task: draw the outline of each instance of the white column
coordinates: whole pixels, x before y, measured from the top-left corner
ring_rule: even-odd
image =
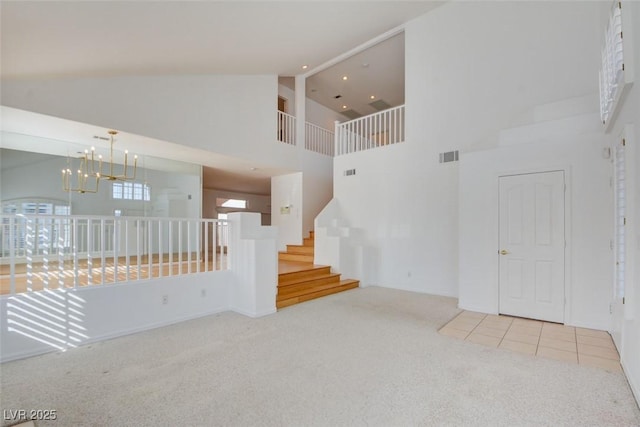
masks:
[[[259,317],[276,312],[276,302],[278,271],[277,246],[277,228],[261,226],[261,215],[257,213],[230,213],[228,217],[229,223],[229,267],[233,274],[235,281],[230,289],[230,298],[229,305],[231,310],[252,317]]]
[[[296,128],[296,143],[299,150],[305,150],[305,131],[306,117],[305,113],[306,109],[306,77],[302,75],[295,76],[295,106]]]

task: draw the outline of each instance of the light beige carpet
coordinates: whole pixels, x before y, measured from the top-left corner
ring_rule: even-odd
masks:
[[[225,313],[121,338],[62,353],[56,353],[1,365],[1,409],[56,409],[59,421],[35,423],[39,426],[460,426],[640,426],[640,412],[622,373],[565,363],[488,347],[439,335],[437,330],[457,314],[456,300],[381,288],[358,289],[297,305],[258,320],[231,313]]]

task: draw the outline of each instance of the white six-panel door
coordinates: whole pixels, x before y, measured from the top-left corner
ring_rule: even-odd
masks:
[[[565,188],[563,171],[547,172],[505,176],[499,178],[499,285],[500,291],[499,312],[503,314],[564,323],[564,313],[565,291],[564,287],[565,267]]]

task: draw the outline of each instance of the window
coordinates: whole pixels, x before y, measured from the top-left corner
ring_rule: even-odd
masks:
[[[150,201],[150,186],[147,184],[132,182],[112,182],[112,199],[127,200]]]
[[[235,199],[221,198],[217,198],[216,201],[216,206],[218,207],[233,208],[246,209],[247,207],[247,200]]]
[[[60,218],[49,217],[48,215],[56,215],[65,216],[71,214],[71,207],[66,202],[52,199],[18,199],[2,202],[2,213],[6,215],[44,215],[34,220],[17,219],[12,223],[8,217],[3,217],[1,223],[0,256],[6,257],[10,255],[10,247],[14,246],[15,256],[26,256],[28,250],[31,255],[53,254],[62,250],[66,251],[70,249],[71,241],[71,230],[69,220]],[[13,230],[9,229],[13,223]],[[13,234],[13,243],[10,239]]]
[[[625,73],[625,55],[632,51],[626,44],[630,43],[630,37],[622,37],[630,33],[630,29],[625,27],[630,25],[629,19],[624,14],[622,1],[615,1],[611,9],[604,35],[604,41],[601,54],[601,65],[599,78],[600,92],[600,112],[602,123],[608,125],[613,122],[615,114],[625,91],[629,89],[631,81],[631,73]]]

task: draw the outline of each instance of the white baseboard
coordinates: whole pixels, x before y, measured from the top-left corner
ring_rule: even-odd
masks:
[[[273,314],[277,312],[277,310],[274,306],[272,309],[263,310],[259,311],[250,311],[242,309],[235,307],[231,307],[229,310],[248,317],[255,318],[262,317],[268,315]]]

